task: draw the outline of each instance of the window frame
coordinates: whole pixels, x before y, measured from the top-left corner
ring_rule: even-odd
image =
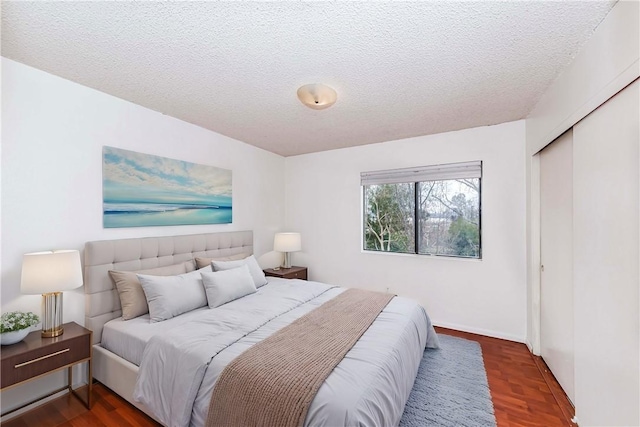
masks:
[[[362,218],[361,230],[362,236],[361,247],[363,252],[409,255],[416,255],[432,257],[442,257],[448,259],[483,260],[482,229],[483,220],[482,215],[483,164],[480,160],[480,172],[478,190],[478,256],[468,256],[447,254],[427,253],[420,253],[420,246],[419,207],[419,192],[420,184],[424,182],[449,181],[454,181],[458,179],[470,179],[468,178],[460,178],[438,179],[415,181],[407,181],[395,183],[369,184],[361,184],[362,208]],[[367,216],[367,201],[366,190],[368,186],[375,185],[385,185],[390,184],[397,185],[402,183],[413,184],[414,202],[413,217],[414,221],[413,228],[414,247],[412,251],[401,252],[397,251],[390,251],[371,249],[366,247],[367,236],[366,232]],[[454,163],[450,165],[458,165],[458,163]],[[445,165],[436,165],[439,166],[447,166]]]

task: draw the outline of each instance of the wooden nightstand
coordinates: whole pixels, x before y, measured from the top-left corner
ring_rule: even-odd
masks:
[[[1,372],[0,383],[3,390],[62,369],[68,368],[68,385],[51,393],[5,413],[2,416],[21,409],[46,397],[67,389],[80,400],[90,409],[92,404],[92,369],[91,365],[92,349],[92,332],[71,321],[63,325],[64,333],[58,337],[50,338],[42,338],[40,330],[32,332],[21,342],[7,346],[2,346],[1,355]],[[88,375],[87,397],[85,401],[73,388],[72,367],[77,364],[87,361]]]
[[[265,269],[264,272],[266,276],[270,276],[283,278],[288,279],[296,279],[307,280],[307,267],[298,267],[294,266],[290,268],[281,268],[277,270],[271,269]]]

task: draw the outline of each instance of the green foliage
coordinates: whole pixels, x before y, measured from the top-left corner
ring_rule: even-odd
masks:
[[[420,254],[472,257],[479,257],[480,202],[480,179],[470,179],[430,181],[416,183],[386,184],[364,186],[365,249],[370,250],[394,252],[416,253],[416,246]],[[417,230],[419,241],[417,245],[414,239]],[[415,208],[416,196],[418,200],[417,217]]]
[[[479,239],[478,226],[467,221],[461,216],[459,216],[450,224],[448,232],[451,245],[455,255],[464,256],[478,257]]]
[[[413,226],[412,222],[413,212],[413,184],[387,185],[374,185],[365,187],[365,249],[396,252],[413,252]]]
[[[16,312],[12,312],[3,314],[0,318],[0,333],[11,332],[21,330],[32,326],[38,324],[40,320],[39,320],[38,316],[31,312],[23,313],[25,312],[14,311]]]

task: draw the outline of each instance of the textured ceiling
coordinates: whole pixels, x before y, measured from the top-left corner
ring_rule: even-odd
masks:
[[[615,3],[611,1],[491,2],[221,2],[2,2],[2,55],[9,58],[279,154],[286,156],[493,124],[524,118],[560,71],[567,66]],[[303,106],[295,97],[298,86],[319,81],[337,89],[338,101],[332,108],[318,111]]]

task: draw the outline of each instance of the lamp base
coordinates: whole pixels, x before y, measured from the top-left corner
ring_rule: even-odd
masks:
[[[47,338],[56,337],[62,335],[63,333],[64,332],[62,327],[59,328],[59,329],[48,331],[42,331],[41,335],[43,338]]]
[[[290,252],[284,252],[284,261],[282,267],[285,268],[291,268]]]
[[[42,306],[42,332],[41,337],[46,338],[56,337],[63,334],[62,320],[63,316],[63,296],[62,292],[43,293]]]

